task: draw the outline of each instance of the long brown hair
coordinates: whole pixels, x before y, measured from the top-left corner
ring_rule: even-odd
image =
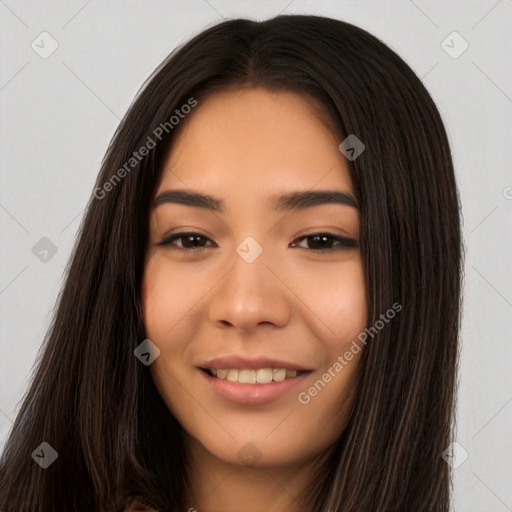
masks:
[[[289,90],[318,100],[341,142],[354,133],[367,149],[349,165],[361,215],[360,239],[369,306],[368,327],[394,303],[402,305],[401,313],[367,345],[362,355],[356,402],[349,423],[327,454],[322,472],[308,490],[312,511],[449,511],[450,471],[440,454],[451,442],[461,308],[462,252],[459,200],[449,146],[440,115],[425,87],[408,66],[381,41],[360,28],[338,20],[308,15],[285,15],[261,22],[238,19],[212,26],[173,52],[146,82],[115,133],[104,160],[80,230],[53,320],[38,360],[34,378],[15,421],[0,463],[0,511],[117,511],[130,495],[143,495],[163,510],[185,510],[186,464],[180,427],[155,389],[147,369],[132,353],[145,337],[140,305],[140,288],[148,239],[149,205],[170,143],[187,116],[175,126],[168,121],[182,105],[200,104],[208,96],[226,88],[261,86],[274,90]],[[44,441],[59,453],[56,461],[45,470],[33,461],[30,454]],[[142,159],[131,160],[140,147],[149,145],[149,138],[156,143]]]

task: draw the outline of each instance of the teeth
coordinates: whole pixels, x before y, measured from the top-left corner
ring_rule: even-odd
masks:
[[[297,376],[297,371],[295,370],[286,370],[286,379],[291,378],[293,378]]]
[[[228,370],[224,369],[218,369],[216,370],[211,370],[214,375],[221,379],[225,380],[228,374]]]
[[[239,373],[238,369],[230,369],[228,372],[226,379],[231,382],[237,382],[238,380],[238,375]]]
[[[263,368],[265,369],[260,369],[256,370],[256,380],[258,383],[267,384],[271,382],[272,382],[272,377],[273,377],[271,368]]]
[[[238,381],[239,383],[248,384],[254,384],[256,381],[256,374],[255,370],[249,369],[242,369],[244,370],[239,370],[238,375]]]
[[[297,376],[297,370],[288,370],[284,368],[263,368],[261,369],[240,369],[211,369],[210,372],[217,378],[223,380],[227,380],[231,382],[238,382],[244,384],[253,384],[257,383],[266,384],[273,382],[281,382],[287,379],[293,378]]]
[[[286,369],[273,369],[273,380],[276,382],[280,382],[285,380],[287,371]]]

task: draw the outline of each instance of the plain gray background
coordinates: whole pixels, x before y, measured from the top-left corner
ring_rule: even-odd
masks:
[[[509,265],[512,253],[512,176],[510,170],[512,150],[511,0],[453,1],[290,1],[224,0],[36,2],[0,0],[0,67],[1,157],[0,226],[2,239],[0,261],[1,354],[0,361],[0,447],[1,451],[28,381],[62,282],[61,278],[84,210],[110,139],[140,86],[157,65],[179,44],[215,21],[241,16],[262,20],[281,13],[306,13],[326,15],[356,24],[380,38],[399,54],[422,79],[440,109],[450,137],[463,207],[466,256],[465,296],[456,442],[460,444],[454,477],[455,510],[467,512],[512,512],[512,392],[510,327],[512,312],[512,277]],[[58,252],[38,257],[33,248],[44,236],[51,240]],[[49,57],[40,53],[52,50],[52,44],[59,46]],[[465,451],[469,457],[458,465]]]

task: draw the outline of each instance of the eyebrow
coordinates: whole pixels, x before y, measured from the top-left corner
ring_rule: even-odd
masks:
[[[359,208],[357,201],[350,193],[341,191],[331,190],[326,190],[322,191],[315,191],[295,192],[272,198],[271,208],[277,212],[281,212],[290,211],[296,209],[301,210],[312,207],[325,204],[338,204],[350,206],[358,210]],[[153,204],[154,208],[165,203],[172,203],[181,204],[193,207],[203,208],[215,212],[226,213],[226,207],[224,201],[209,195],[193,191],[179,190],[168,190],[158,195]]]

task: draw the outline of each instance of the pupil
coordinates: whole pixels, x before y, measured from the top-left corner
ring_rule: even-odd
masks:
[[[313,245],[316,246],[314,245],[319,245],[321,249],[322,248],[325,247],[326,244],[325,243],[330,237],[323,235],[317,235],[312,237],[314,241]],[[332,241],[331,239],[331,244],[327,244],[329,245],[332,245]],[[320,239],[320,243],[318,244],[318,242]],[[315,248],[319,248],[317,247],[312,247]],[[323,244],[321,243],[324,242]]]
[[[195,240],[193,239],[198,239],[203,238],[199,235],[189,235],[185,237],[183,241],[184,242],[183,244],[186,248],[189,243],[194,247],[195,245],[193,241]]]

